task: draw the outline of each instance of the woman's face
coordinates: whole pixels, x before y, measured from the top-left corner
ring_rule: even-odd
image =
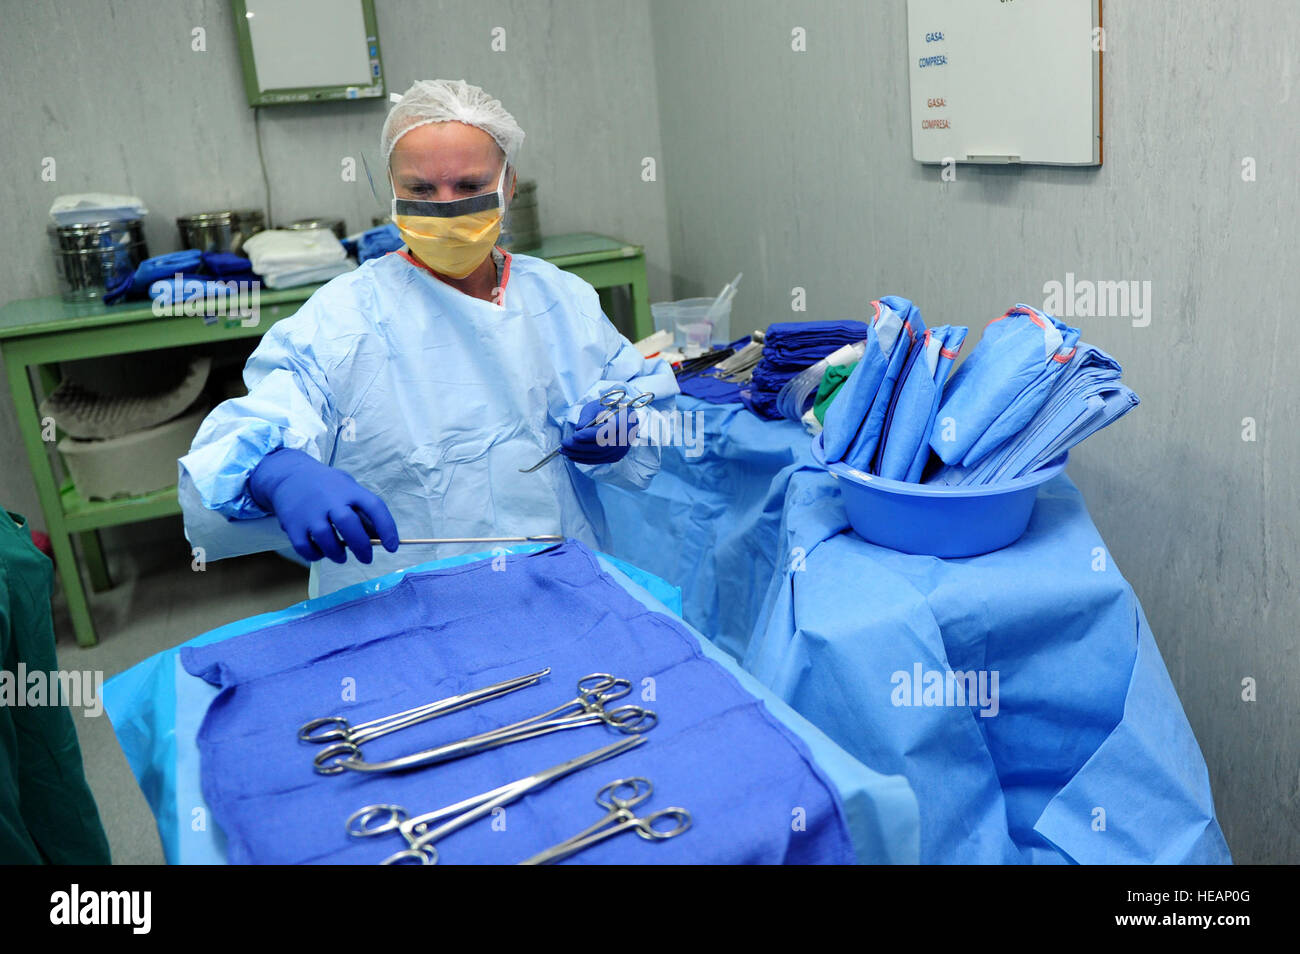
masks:
[[[481,129],[458,122],[451,121],[418,126],[401,137],[394,148],[390,160],[390,168],[396,195],[401,198],[429,201],[451,201],[492,191],[496,188],[504,159],[501,150],[492,137]]]

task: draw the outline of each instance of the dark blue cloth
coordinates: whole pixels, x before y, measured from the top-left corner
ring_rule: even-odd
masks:
[[[740,391],[740,398],[751,411],[767,420],[777,420],[783,416],[775,403],[777,396],[786,383],[801,372],[844,345],[866,339],[870,329],[866,323],[852,320],[773,323],[766,330],[762,359],[754,371],[750,386]]]
[[[104,304],[114,304],[129,298],[157,297],[163,290],[152,287],[159,282],[170,282],[168,303],[179,303],[198,296],[220,297],[229,291],[228,287],[213,282],[254,281],[258,277],[252,270],[249,260],[245,256],[220,252],[202,252],[192,249],[169,253],[145,260],[133,272],[107,291],[103,298]],[[181,278],[178,282],[175,277],[179,272]]]
[[[396,227],[391,222],[368,230],[360,235],[357,241],[356,255],[359,263],[363,263],[370,259],[379,257],[402,248],[405,243]]]
[[[719,379],[719,371],[716,367],[706,369],[702,372],[678,377],[677,382],[681,393],[717,404],[741,403],[741,385]],[[727,345],[718,347],[728,347],[737,353],[751,342],[751,336],[747,335]]]
[[[202,257],[202,266],[205,273],[215,276],[224,280],[253,280],[256,276],[252,269],[250,260],[245,256],[227,252],[203,252]]]
[[[185,250],[152,257],[141,262],[129,280],[120,283],[112,289],[108,289],[103,299],[105,304],[114,304],[126,298],[143,296],[154,282],[165,279],[172,279],[178,273],[184,274],[186,278],[203,278],[197,274],[201,266],[202,254],[199,250]]]
[[[763,356],[765,361],[779,365],[797,364],[807,367],[841,346],[866,339],[869,324],[855,320],[836,320],[832,321],[812,321],[773,323],[766,329]]]
[[[648,610],[600,569],[591,551],[572,541],[555,548],[408,576],[388,590],[209,646],[185,648],[181,658],[188,671],[222,687],[199,730],[204,794],[227,838],[231,863],[375,863],[406,844],[396,832],[370,839],[352,839],[343,831],[347,815],[371,803],[394,803],[420,815],[609,744],[621,736],[602,726],[569,730],[406,774],[320,776],[310,766],[317,747],[296,740],[298,726],[315,717],[340,713],[356,723],[549,666],[553,673],[538,685],[378,740],[364,750],[368,761],[394,757],[540,713],[573,697],[579,677],[606,671],[632,679],[635,692],[625,701],[656,709],[661,721],[638,749],[570,775],[506,808],[503,818],[481,820],[438,843],[442,863],[509,863],[524,859],[596,822],[604,813],[593,801],[599,788],[616,778],[643,774],[656,784],[642,812],[680,805],[693,813],[693,828],[680,837],[652,844],[631,834],[612,838],[572,858],[585,863],[849,863],[855,858],[836,793],[804,746],[718,665],[706,659],[678,620]],[[339,701],[347,686],[355,686],[355,703]]]
[[[685,378],[678,378],[678,386],[681,393],[717,404],[740,403],[740,385],[719,379],[714,371],[710,370]]]

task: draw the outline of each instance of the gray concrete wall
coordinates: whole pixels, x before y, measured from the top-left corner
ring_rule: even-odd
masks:
[[[967,323],[973,334],[1016,301],[1042,306],[1044,284],[1072,272],[1080,279],[1151,281],[1153,310],[1146,328],[1122,318],[1079,318],[1085,339],[1117,355],[1143,404],[1074,454],[1070,469],[1114,558],[1140,597],[1206,759],[1225,835],[1239,862],[1300,861],[1300,662],[1296,645],[1300,457],[1295,439],[1300,392],[1292,362],[1292,280],[1299,241],[1297,83],[1300,5],[1282,0],[1225,6],[1208,0],[1104,0],[1104,165],[1099,169],[958,167],[957,182],[940,183],[938,168],[911,160],[905,0],[800,3],[663,1],[652,5],[672,257],[678,295],[710,293],[742,268],[746,276],[732,312],[733,332],[779,320],[863,317],[868,299],[895,292],[915,299],[930,324]],[[791,315],[791,288],[807,288],[808,313]],[[1258,703],[1242,702],[1242,679],[1258,680]],[[791,30],[806,29],[807,53],[791,52]],[[1256,181],[1242,181],[1242,158],[1255,159]],[[1242,441],[1244,418],[1256,421],[1257,441]]]
[[[10,219],[0,234],[0,303],[58,292],[44,230],[56,195],[92,190],[140,195],[149,207],[146,235],[152,255],[178,249],[175,216],[205,209],[264,206],[265,195],[254,125],[243,84],[229,0],[61,0],[57,3],[5,3],[0,19],[0,63],[4,64],[6,100],[0,123],[6,174],[0,176],[0,204]],[[641,158],[661,154],[648,8],[644,1],[610,4],[598,0],[445,2],[378,0],[376,8],[388,88],[401,93],[416,79],[464,78],[497,96],[519,121],[527,137],[518,159],[521,178],[536,179],[544,232],[597,231],[646,246],[652,297],[668,296],[666,216],[661,186],[641,180]],[[274,222],[287,222],[310,214],[343,217],[350,230],[360,230],[389,207],[375,202],[362,171],[356,183],[343,181],[341,159],[366,154],[374,169],[386,101],[264,108],[260,120]],[[11,449],[0,468],[0,503],[44,525],[18,436],[7,383],[0,382],[0,445]],[[56,182],[40,178],[43,157],[56,158]],[[206,53],[191,50],[191,30],[206,30]],[[490,48],[496,27],[504,28],[505,51]]]

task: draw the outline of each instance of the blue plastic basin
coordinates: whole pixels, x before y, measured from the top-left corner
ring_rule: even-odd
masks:
[[[1064,471],[1068,462],[1068,451],[1033,473],[1014,480],[996,484],[965,487],[934,486],[896,481],[872,476],[839,462],[826,464],[820,433],[812,441],[812,456],[837,479],[847,514],[853,529],[867,541],[907,553],[949,558],[969,557],[997,550],[1015,542],[1024,532],[1031,517],[1039,485]]]

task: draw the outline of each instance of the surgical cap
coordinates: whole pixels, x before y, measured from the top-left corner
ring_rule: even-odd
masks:
[[[382,131],[381,148],[387,163],[398,140],[410,130],[427,124],[456,121],[479,128],[491,135],[505,154],[507,162],[512,164],[525,135],[512,115],[496,100],[483,90],[464,81],[433,80],[415,82],[389,112]]]

